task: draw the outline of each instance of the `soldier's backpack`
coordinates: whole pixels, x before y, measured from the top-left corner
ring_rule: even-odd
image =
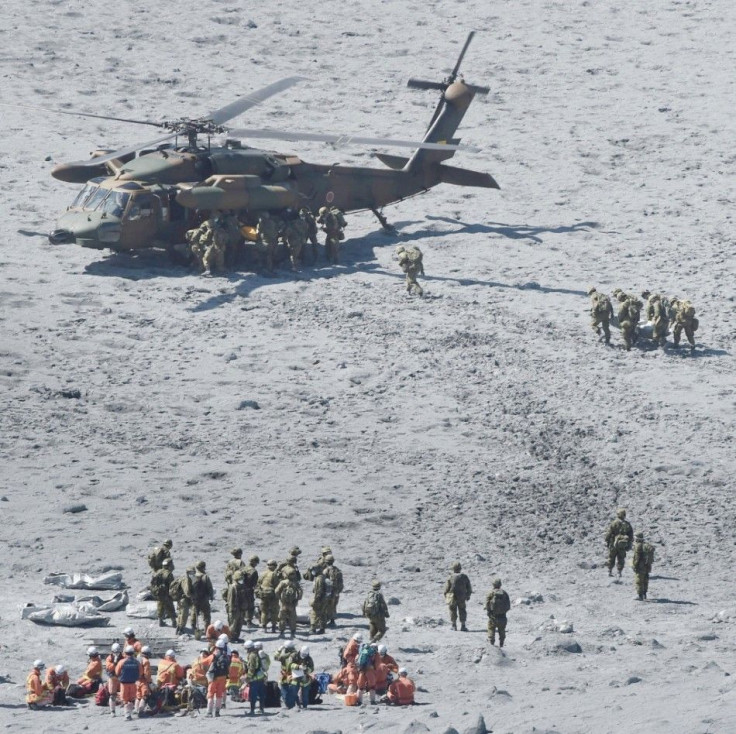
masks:
[[[654,549],[652,545],[648,543],[644,543],[642,550],[643,556],[643,560],[647,573],[650,573],[651,571],[654,559]]]
[[[511,605],[509,596],[505,590],[494,591],[491,606],[491,611],[494,616],[498,616],[505,615],[510,609]]]
[[[334,591],[334,587],[333,582],[331,578],[324,576],[324,594],[325,598],[332,598]]]
[[[174,579],[170,584],[169,589],[169,593],[173,601],[180,602],[185,596],[183,588],[183,579],[180,577]]]
[[[413,264],[418,265],[422,263],[423,255],[420,249],[415,246],[413,246],[406,249],[405,251],[408,258]]]
[[[369,643],[361,643],[355,662],[359,670],[365,670],[372,661],[375,654],[375,651],[370,647]]]
[[[457,601],[466,601],[468,597],[467,592],[467,577],[462,573],[456,573],[453,577],[451,585],[451,590],[454,597]]]
[[[154,548],[149,554],[147,559],[149,567],[155,571],[160,568],[159,557],[159,548]]]
[[[366,599],[364,603],[364,612],[368,617],[381,615],[381,607],[378,593],[375,591],[371,591]]]
[[[152,578],[149,587],[153,596],[157,600],[161,599],[165,596],[166,590],[166,583],[162,575],[156,573]]]
[[[281,592],[281,601],[285,603],[285,604],[294,605],[298,602],[298,593],[296,589],[292,584],[288,584]]]
[[[614,548],[618,551],[626,551],[630,550],[631,544],[630,538],[624,534],[618,534],[614,539]]]
[[[198,602],[201,602],[207,598],[208,594],[207,586],[204,575],[200,574],[196,574],[192,582],[192,599]]]

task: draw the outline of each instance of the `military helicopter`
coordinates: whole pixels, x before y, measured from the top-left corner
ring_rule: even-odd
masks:
[[[208,212],[231,210],[243,225],[254,224],[262,211],[279,215],[305,206],[315,213],[322,206],[335,206],[346,212],[372,210],[384,227],[390,226],[379,210],[387,205],[428,190],[439,183],[499,189],[497,182],[489,175],[445,164],[461,146],[454,134],[476,94],[488,94],[488,88],[469,84],[458,77],[459,67],[474,35],[470,32],[451,74],[441,82],[409,79],[409,88],[440,90],[440,98],[422,142],[259,129],[228,128],[225,124],[254,106],[302,81],[302,77],[287,77],[199,118],[157,122],[59,110],[53,112],[160,127],[169,132],[156,139],[114,151],[97,150],[89,160],[57,165],[51,175],[65,182],[84,184],[48,238],[53,244],[74,243],[87,247],[120,251],[157,247],[172,249],[184,242],[186,230],[198,225]],[[387,169],[306,163],[292,154],[276,153],[244,145],[239,138],[344,142],[374,146],[400,146],[414,149],[410,157],[375,154]],[[228,137],[223,145],[211,145],[212,136],[224,133]]]

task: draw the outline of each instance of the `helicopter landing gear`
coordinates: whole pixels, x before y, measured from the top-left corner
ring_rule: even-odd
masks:
[[[376,216],[383,228],[385,232],[393,234],[397,232],[396,228],[390,224],[384,215],[376,209],[371,209],[372,213]]]

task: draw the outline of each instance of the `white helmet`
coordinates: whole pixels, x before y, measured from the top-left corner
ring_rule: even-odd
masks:
[[[229,638],[227,634],[223,633],[224,634],[219,635],[217,639],[226,643],[230,642],[229,641]]]
[[[200,649],[200,653],[203,654],[208,654],[209,652],[209,647],[207,646],[202,646]]]
[[[246,640],[246,642],[244,644],[244,648],[248,650],[249,649],[253,649],[254,647],[254,642],[251,640]]]
[[[144,645],[141,649],[141,654],[145,655],[146,656],[150,656],[152,653],[150,646],[146,645]]]
[[[135,653],[135,648],[131,645],[127,645],[124,650],[125,654],[128,655],[134,655]]]
[[[120,652],[121,648],[120,644],[116,642],[112,644],[111,648],[111,652],[116,654]]]
[[[222,621],[217,619],[214,623],[214,627],[218,632],[222,630],[224,625]]]
[[[363,640],[363,636],[361,632],[357,632],[354,634],[352,639],[358,642],[360,642]]]
[[[380,644],[377,649],[380,655],[386,655],[388,651],[388,647],[384,644]]]
[[[398,672],[400,676],[401,675],[406,675],[408,674],[408,670],[404,667],[400,667]]]
[[[64,665],[62,664],[58,664],[55,669],[58,676],[64,673],[66,669]]]
[[[123,631],[124,636],[128,637],[130,636],[134,636],[135,634],[134,630],[130,627],[126,627]]]
[[[288,640],[283,644],[284,649],[293,649],[295,648],[295,644],[293,640]]]
[[[263,642],[257,641],[253,643],[253,647],[257,650],[262,650],[263,648],[263,644],[261,643]]]
[[[90,646],[87,650],[87,655],[90,656],[97,656],[99,653],[96,647],[94,646]]]
[[[40,659],[36,659],[33,664],[33,668],[41,669],[45,667],[44,661]]]
[[[165,657],[167,657],[175,658],[175,653],[173,649],[166,650]]]
[[[306,646],[302,646],[300,650],[300,655],[307,656],[305,655],[309,655],[309,647],[305,645]]]
[[[227,643],[223,640],[218,639],[216,643],[215,642],[215,647],[219,649],[225,649],[227,645]]]

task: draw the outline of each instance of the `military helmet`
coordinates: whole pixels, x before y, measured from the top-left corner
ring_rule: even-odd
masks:
[[[592,293],[596,292],[596,288],[594,286],[590,286],[587,291],[587,295],[591,295]]]
[[[648,290],[643,290],[641,293],[641,297],[646,299],[647,298],[651,295],[651,292]]]
[[[331,554],[327,554],[329,555],[326,555],[324,560],[327,565],[331,565],[334,564],[334,556]]]
[[[239,558],[242,556],[242,552],[243,552],[241,548],[232,548],[230,552],[235,558]]]
[[[170,549],[173,545],[173,541],[170,539],[166,539],[163,544],[163,546]]]
[[[621,288],[617,288],[613,290],[612,294],[615,296],[619,295],[618,294],[623,292]]]
[[[381,586],[381,582],[378,580],[374,580],[372,583],[372,588],[377,589],[379,589]]]
[[[267,566],[270,568],[276,568],[277,564],[278,565],[276,561],[272,559],[267,562]]]
[[[638,540],[642,540],[644,539],[644,535],[642,531],[638,531],[635,535],[635,538]]]
[[[619,292],[617,296],[617,300],[620,302],[624,302],[627,298],[626,294],[623,292]]]
[[[462,567],[461,566],[461,562],[457,561],[453,563],[452,567],[452,571],[455,572],[460,572]]]
[[[616,514],[618,518],[623,519],[626,517],[626,509],[624,508],[621,508],[617,509]]]
[[[493,587],[496,588],[500,588],[502,583],[500,578],[495,578],[492,583]]]
[[[197,562],[195,566],[196,570],[200,571],[204,571],[206,568],[206,562],[202,560],[201,560]]]
[[[332,550],[331,547],[327,546],[323,546],[321,550],[322,555],[326,555],[331,553]]]
[[[249,563],[253,565],[259,564],[260,560],[259,556],[256,555],[252,555],[249,559]]]
[[[323,215],[328,212],[328,207],[324,206],[321,206],[319,210],[319,215]]]
[[[300,555],[302,551],[301,550],[298,546],[294,546],[289,551],[291,556],[296,556]]]

